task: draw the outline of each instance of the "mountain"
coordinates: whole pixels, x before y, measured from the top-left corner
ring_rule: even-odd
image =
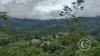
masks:
[[[69,25],[67,20],[63,19],[58,19],[46,20],[42,20],[28,19],[19,19],[9,18],[9,20],[7,21],[5,21],[9,27],[18,30],[16,31],[20,31],[24,32],[22,31],[26,32],[28,31],[41,32],[66,32],[68,29]],[[79,22],[81,23],[82,27],[83,29],[84,27],[84,31],[89,32],[96,32],[96,33],[100,32],[100,17],[99,16],[97,17],[80,17]],[[1,22],[1,18],[0,20]]]

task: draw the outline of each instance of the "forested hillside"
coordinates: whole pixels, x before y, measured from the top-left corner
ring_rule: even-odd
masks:
[[[45,32],[66,32],[67,31],[69,26],[68,21],[69,20],[61,19],[56,20],[58,19],[50,20],[38,20],[32,19],[34,20],[30,19],[12,19],[10,18],[6,23],[8,24],[10,28],[16,29],[18,31],[35,31],[42,32],[40,31]],[[100,17],[99,16],[97,17],[80,17],[79,21],[82,26],[84,30],[84,31],[89,32],[93,32],[97,33],[100,32],[99,27],[100,29]]]
[[[0,56],[72,56],[76,55],[83,56],[100,56],[100,37],[99,39],[100,35],[100,19],[99,19],[100,17],[82,17],[77,20],[80,22],[81,26],[80,26],[83,30],[81,31],[85,31],[83,32],[85,33],[81,32],[78,34],[73,35],[69,35],[68,30],[69,26],[68,21],[63,19],[55,20],[39,20],[23,19],[18,19],[10,18],[7,20],[3,20],[1,17],[0,22]],[[88,38],[91,42],[91,47],[90,49],[86,51],[82,51],[80,48],[79,50],[78,43],[81,38]]]

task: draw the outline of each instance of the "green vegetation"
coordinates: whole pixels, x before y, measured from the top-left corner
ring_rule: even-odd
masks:
[[[23,31],[25,32],[21,31],[22,32],[18,31],[17,31],[8,27],[7,26],[6,24],[5,26],[1,27],[0,26],[0,30],[1,28],[5,30],[1,30],[0,31],[0,56],[74,56],[74,54],[78,55],[79,56],[100,56],[100,40],[99,36],[100,38],[100,34],[99,30],[98,32],[94,32],[99,29],[94,29],[92,28],[93,31],[90,31],[90,34],[88,30],[88,33],[85,35],[88,36],[89,39],[91,39],[92,46],[91,49],[90,49],[87,51],[83,51],[79,49],[77,44],[80,38],[84,38],[82,33],[74,35],[67,35],[69,34],[61,31],[57,32],[53,33],[55,32],[48,33],[49,31],[44,32],[42,31],[43,32],[39,31],[34,31],[34,28],[33,31]],[[53,25],[49,27],[54,27],[54,25]],[[52,30],[49,28],[48,26],[48,30]]]
[[[79,9],[83,10],[83,6],[79,6],[85,1],[83,0],[77,0],[77,1],[72,3],[74,8],[76,11],[74,15],[71,15],[71,11],[73,10],[67,6],[65,6],[64,9],[65,12],[61,11],[61,16],[65,16],[65,18],[67,14],[70,18],[71,19],[64,21],[66,20],[53,20],[49,21],[48,19],[47,21],[35,20],[33,23],[33,20],[21,20],[21,19],[19,20],[17,19],[13,21],[13,19],[9,18],[8,17],[6,21],[5,18],[7,17],[4,17],[0,18],[1,22],[0,20],[0,56],[100,56],[100,29],[99,31],[100,26],[100,22],[98,20],[100,20],[95,18],[95,20],[93,19],[82,18],[78,17],[75,16],[77,11],[77,8],[81,8]],[[90,49],[86,51],[81,50],[78,45],[79,41],[83,38],[88,38],[92,44]],[[26,21],[29,23],[27,25]],[[91,23],[93,24],[89,24],[89,22]],[[62,14],[65,13],[66,15]],[[14,23],[15,25],[11,24]],[[34,27],[29,27],[32,26]],[[83,20],[85,19],[85,21]],[[97,21],[95,21],[96,19]],[[66,26],[67,24],[67,28]]]

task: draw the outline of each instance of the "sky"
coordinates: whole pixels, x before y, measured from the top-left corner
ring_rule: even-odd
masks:
[[[72,7],[72,2],[77,0],[0,0],[0,11],[4,11],[9,13],[7,14],[12,17],[24,18],[37,19],[60,19],[61,17],[59,15],[59,10],[62,10],[63,6],[68,5],[70,7]],[[86,0],[84,4],[83,4],[85,7],[83,11],[79,12],[78,13],[79,16],[84,16],[91,17],[100,16],[100,0]]]

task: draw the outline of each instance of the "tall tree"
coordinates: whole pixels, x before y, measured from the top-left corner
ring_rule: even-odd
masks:
[[[64,6],[63,10],[60,12],[60,16],[64,16],[67,20],[68,19],[70,27],[69,28],[69,33],[68,31],[69,35],[68,35],[70,39],[72,42],[72,46],[71,46],[73,50],[72,49],[73,53],[73,56],[77,55],[75,53],[75,52],[77,49],[77,44],[81,37],[85,36],[83,32],[82,33],[81,29],[80,25],[81,27],[79,20],[78,22],[79,18],[77,15],[77,12],[84,9],[84,6],[81,5],[86,1],[84,0],[77,0],[73,2],[72,3],[72,7],[71,8],[68,6]]]

